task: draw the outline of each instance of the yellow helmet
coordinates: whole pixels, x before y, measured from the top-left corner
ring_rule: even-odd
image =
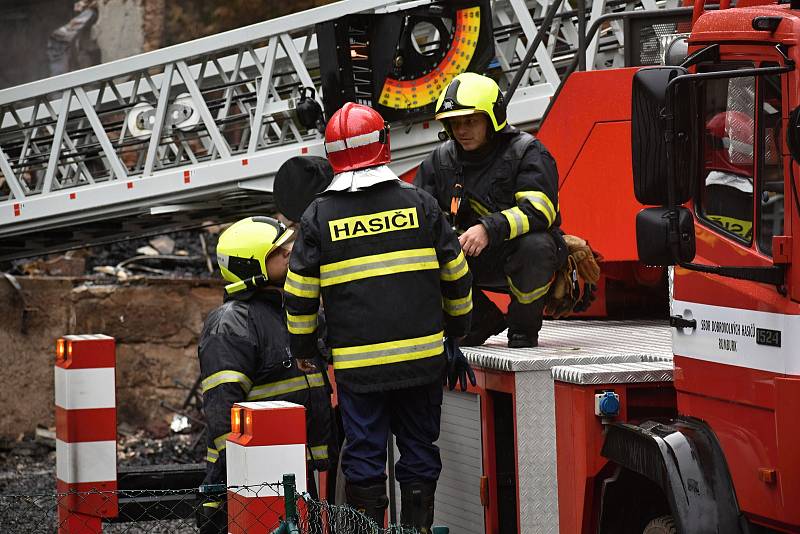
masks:
[[[294,232],[280,222],[270,217],[252,216],[241,220],[233,224],[220,235],[216,251],[218,264],[223,277],[227,281],[235,284],[241,282],[248,282],[258,279],[265,281],[268,279],[266,264],[266,260],[275,249],[288,241]]]
[[[448,118],[478,113],[485,113],[489,118],[495,132],[502,130],[507,123],[504,97],[496,82],[490,78],[475,73],[465,72],[456,76],[439,96],[435,111],[435,118],[441,121]],[[445,120],[445,128],[450,134],[449,127]]]

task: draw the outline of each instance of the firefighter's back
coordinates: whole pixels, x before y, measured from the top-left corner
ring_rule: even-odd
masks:
[[[331,192],[318,199],[306,215],[306,222],[318,232],[321,293],[328,313],[328,341],[332,349],[337,380],[370,389],[390,380],[394,387],[406,387],[430,381],[441,372],[443,328],[439,265],[434,237],[439,234],[432,226],[440,221],[434,199],[411,185],[396,180],[377,184],[357,192]],[[379,364],[388,359],[403,365],[392,365],[391,377]]]

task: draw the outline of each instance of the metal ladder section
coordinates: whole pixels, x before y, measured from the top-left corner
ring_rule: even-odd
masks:
[[[0,260],[26,256],[192,226],[211,220],[218,222],[268,208],[273,177],[280,165],[291,156],[306,154],[324,156],[322,133],[302,126],[293,112],[303,87],[313,87],[321,101],[321,83],[314,25],[354,13],[390,13],[432,3],[428,0],[345,0],[332,4],[144,54],[0,91]],[[566,0],[509,105],[513,124],[527,129],[537,124],[560,81],[559,73],[578,52],[578,26],[576,7]],[[502,72],[500,84],[507,84],[513,77],[547,9],[548,0],[492,0],[492,10],[496,61],[493,66]],[[435,145],[439,128],[425,120],[394,125],[392,132],[393,168],[399,174],[414,168]],[[621,66],[622,29],[612,22],[587,49],[587,65]],[[654,0],[596,0],[585,8],[590,23],[606,12],[659,7]]]

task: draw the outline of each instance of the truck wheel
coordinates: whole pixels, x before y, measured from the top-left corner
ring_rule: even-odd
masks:
[[[651,520],[645,527],[642,534],[677,534],[677,530],[672,515],[664,515]]]

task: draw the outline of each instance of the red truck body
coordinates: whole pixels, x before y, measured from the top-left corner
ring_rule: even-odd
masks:
[[[797,180],[800,170],[792,154],[790,129],[798,126],[794,111],[800,106],[799,6],[740,4],[735,8],[698,12],[688,40],[690,54],[718,44],[717,59],[690,67],[690,73],[778,67],[782,72],[696,81],[689,100],[675,102],[676,115],[691,108],[693,158],[688,168],[691,197],[684,205],[692,215],[696,247],[695,264],[736,269],[783,269],[783,283],[773,284],[675,266],[671,313],[681,321],[693,321],[692,328],[678,322],[673,332],[675,419],[662,421],[660,428],[645,424],[642,410],[631,409],[663,398],[667,384],[654,384],[628,396],[628,388],[620,388],[622,407],[613,429],[596,418],[590,400],[601,387],[589,388],[585,398],[565,384],[556,384],[561,532],[640,532],[649,519],[629,510],[627,518],[614,518],[615,501],[609,488],[633,471],[624,488],[634,502],[636,492],[662,493],[641,506],[674,518],[676,532],[708,532],[686,519],[701,500],[692,500],[692,468],[709,480],[710,514],[720,514],[716,532],[725,532],[726,516],[739,532],[800,532],[800,429],[800,273],[793,267],[800,259],[800,240],[793,239],[793,229],[800,228],[800,203]],[[539,134],[556,157],[562,174],[561,203],[568,231],[585,237],[613,263],[637,259],[634,219],[642,208],[633,195],[631,106],[634,68],[577,73],[569,78]],[[749,155],[727,168],[727,184],[738,183],[735,196],[718,203],[720,166],[714,163],[714,150],[723,150],[730,160],[735,149]],[[662,466],[648,472],[640,460],[650,454],[635,444],[637,439],[652,439],[675,457],[674,463],[655,454],[650,459]],[[748,148],[737,148],[732,118],[747,114]],[[711,124],[714,118],[726,121],[723,149],[716,146]],[[659,478],[674,468],[681,483],[677,492]],[[748,106],[736,103],[741,88],[749,95]],[[693,460],[680,460],[680,440]],[[629,444],[628,451],[620,451],[618,444]],[[735,165],[746,169],[734,175]]]

